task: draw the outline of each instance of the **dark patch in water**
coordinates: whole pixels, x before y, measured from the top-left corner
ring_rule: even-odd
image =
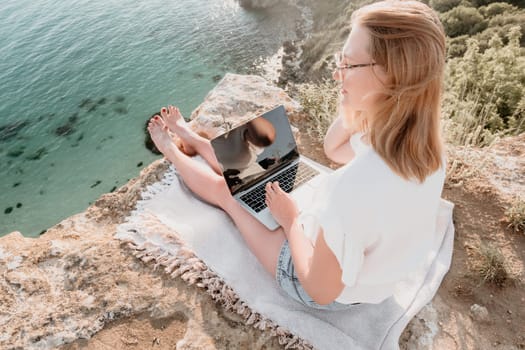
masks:
[[[18,135],[19,132],[30,123],[26,120],[22,120],[24,121],[18,121],[1,126],[0,127],[0,142],[6,141]]]
[[[9,214],[13,211],[13,207],[8,207],[4,210],[4,214]]]
[[[87,99],[83,99],[79,105],[79,108],[84,108],[93,104],[93,101],[89,98],[85,98]]]
[[[81,141],[84,137],[84,133],[81,133],[76,140],[77,142]]]
[[[93,188],[99,185],[102,181],[101,180],[97,180],[97,181],[89,187]]]
[[[110,191],[110,193],[114,192],[117,188],[117,186],[116,186],[112,187],[112,189]]]
[[[107,116],[107,113],[106,112],[102,112],[101,115],[103,116]]]
[[[106,103],[107,101],[107,99],[103,97],[104,98],[100,98],[97,102],[98,105],[102,105]]]
[[[16,206],[16,208],[21,208],[22,207],[22,203],[17,203]]]
[[[55,113],[47,113],[49,114],[44,114],[40,116],[39,117],[37,120],[39,122],[43,121],[44,119],[48,120],[52,119],[55,115]]]
[[[77,143],[74,143],[70,146],[73,148],[80,146],[79,145],[79,143],[75,142]]]
[[[217,74],[219,75],[214,75],[212,78],[212,79],[214,82],[218,82],[222,79],[222,75]]]
[[[43,230],[38,234],[41,235],[42,235],[46,233],[47,231],[48,230]]]
[[[114,136],[113,135],[109,135],[107,136],[100,140],[102,141],[100,141],[101,143],[105,142],[109,140],[113,140],[114,138]]]
[[[16,158],[23,154],[25,149],[25,146],[21,146],[14,149],[10,150],[7,152],[7,156],[11,158]]]
[[[55,163],[51,162],[53,163],[50,163],[50,166],[53,167],[55,166]]]
[[[21,183],[22,182],[17,182],[13,184],[13,188],[18,187]]]
[[[39,193],[39,195],[44,195],[45,193],[45,191],[44,190],[40,190]]]
[[[137,166],[138,167],[142,167],[143,166],[143,162],[142,161],[138,163]]]
[[[78,113],[73,113],[68,119],[68,121],[64,124],[55,129],[55,135],[60,136],[66,136],[70,134],[75,132],[75,125],[78,121]]]
[[[200,79],[204,77],[204,74],[199,72],[195,72],[194,74],[193,72],[193,77],[197,79]]]
[[[45,147],[42,147],[39,149],[34,153],[33,154],[26,157],[27,160],[37,160],[41,159],[41,157],[48,153]]]
[[[124,107],[122,107],[118,106],[120,107],[115,107],[114,110],[116,112],[119,114],[127,114],[128,112],[128,110]]]
[[[94,104],[88,108],[87,112],[92,112],[96,110],[97,109],[97,105],[95,104]]]
[[[116,96],[115,101],[120,103],[121,101],[122,103],[125,99],[125,97],[120,95],[118,96]]]
[[[75,132],[75,129],[73,124],[69,122],[65,124],[56,128],[55,131],[55,135],[58,136],[66,136],[70,134]]]

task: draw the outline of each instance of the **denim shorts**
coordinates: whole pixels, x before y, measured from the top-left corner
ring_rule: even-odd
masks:
[[[287,240],[286,239],[283,245],[282,245],[278,260],[276,272],[276,280],[278,284],[286,294],[298,302],[308,307],[323,310],[337,311],[348,309],[357,304],[343,304],[335,301],[326,305],[317,304],[306,292],[301,285],[297,277],[293,263],[290,248]]]

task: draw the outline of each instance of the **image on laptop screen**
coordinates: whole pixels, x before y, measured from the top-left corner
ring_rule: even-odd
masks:
[[[211,143],[231,192],[234,194],[249,187],[267,174],[273,172],[299,156],[296,145],[284,107],[280,106],[213,139]]]

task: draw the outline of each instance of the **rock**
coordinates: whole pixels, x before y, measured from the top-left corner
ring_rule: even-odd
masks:
[[[212,138],[246,121],[251,119],[264,112],[282,104],[285,108],[290,116],[297,113],[300,109],[300,105],[289,97],[283,90],[272,85],[267,81],[259,76],[241,75],[228,73],[206,97],[204,102],[195,109],[191,115],[190,120],[190,126],[195,131],[207,135]]]
[[[490,322],[489,314],[487,308],[483,306],[477,304],[473,304],[470,308],[470,314],[475,321],[479,322],[486,323]]]
[[[276,5],[281,1],[279,0],[238,0],[241,7],[248,9],[263,9],[271,7]]]

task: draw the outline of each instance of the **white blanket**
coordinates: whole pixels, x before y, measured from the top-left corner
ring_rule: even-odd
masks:
[[[116,237],[142,247],[153,246],[157,248],[157,252],[164,256],[176,256],[180,246],[168,237],[174,233],[212,270],[254,311],[307,342],[317,349],[397,349],[400,335],[412,317],[433,298],[450,265],[453,248],[454,227],[452,221],[453,204],[445,200],[441,202],[437,225],[434,248],[429,254],[424,265],[411,278],[404,282],[395,296],[378,305],[366,304],[357,305],[348,310],[335,312],[320,311],[307,308],[295,302],[281,292],[276,283],[264,270],[249,250],[235,226],[224,212],[197,199],[179,179],[174,168],[170,167],[163,180],[149,187],[126,222],[119,226]],[[153,218],[164,225],[172,233],[160,232],[158,227],[147,223]]]

